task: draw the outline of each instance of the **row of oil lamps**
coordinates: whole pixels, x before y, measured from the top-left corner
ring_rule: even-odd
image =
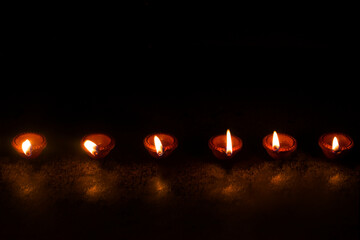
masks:
[[[288,157],[297,149],[297,141],[292,136],[274,131],[273,134],[270,134],[263,138],[263,146],[271,157],[275,159],[283,159]],[[318,142],[325,156],[332,159],[337,158],[344,155],[353,147],[354,143],[350,137],[342,133],[328,133],[321,136]],[[22,157],[29,158],[36,158],[40,154],[47,144],[46,138],[42,135],[34,133],[23,133],[18,135],[13,139],[12,144],[14,148]],[[219,135],[211,138],[208,143],[209,147],[212,151],[215,157],[222,159],[229,159],[233,157],[242,149],[243,143],[239,137],[231,135],[228,129],[226,135]],[[155,133],[147,136],[144,140],[144,145],[150,155],[156,158],[164,158],[171,154],[178,146],[178,141],[174,136],[163,133]],[[113,138],[101,133],[97,133],[84,136],[81,141],[81,147],[91,158],[98,159],[103,158],[115,147],[115,142]]]

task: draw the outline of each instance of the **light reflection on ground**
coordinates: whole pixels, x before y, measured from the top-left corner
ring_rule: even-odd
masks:
[[[279,165],[275,162],[265,162],[243,169],[235,164],[231,170],[225,171],[220,165],[211,163],[197,162],[182,168],[164,168],[160,173],[158,167],[155,163],[141,164],[127,164],[115,163],[110,167],[105,167],[98,162],[88,159],[79,159],[75,161],[68,159],[63,161],[53,162],[36,167],[30,163],[23,161],[12,163],[0,163],[1,177],[1,183],[5,184],[13,195],[21,199],[45,200],[50,199],[55,200],[63,198],[75,197],[90,201],[104,200],[110,203],[148,196],[152,196],[152,200],[166,197],[191,197],[208,199],[227,200],[245,199],[249,202],[260,196],[275,197],[289,194],[301,196],[304,192],[308,191],[316,193],[320,192],[331,194],[334,190],[355,191],[359,177],[357,171],[329,163],[311,159],[307,161],[290,162]],[[170,171],[170,174],[163,174]]]
[[[8,183],[11,191],[14,195],[21,199],[26,200],[37,200],[42,197],[43,192],[44,193],[43,188],[45,183],[45,179],[43,175],[35,170],[30,164],[23,162],[19,162],[14,164],[10,164],[5,167],[3,167],[1,172],[3,180]]]

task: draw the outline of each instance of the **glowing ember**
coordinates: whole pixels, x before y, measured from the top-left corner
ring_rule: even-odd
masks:
[[[332,143],[332,150],[335,152],[339,151],[340,149],[339,143],[337,137],[334,137]]]
[[[25,155],[27,156],[31,156],[32,152],[32,147],[31,143],[27,138],[22,144],[22,149]]]
[[[274,151],[278,151],[280,149],[280,145],[278,136],[276,131],[274,131],[273,134],[272,147]]]
[[[227,133],[227,137],[226,144],[227,142],[226,148],[226,152],[227,156],[231,156],[232,152],[232,142],[230,130],[228,128]]]
[[[158,155],[158,156],[162,156],[163,154],[163,146],[159,138],[155,135],[154,138],[154,142],[156,151]]]
[[[93,142],[89,140],[86,140],[84,143],[85,148],[93,155],[96,156],[98,153],[98,146]]]

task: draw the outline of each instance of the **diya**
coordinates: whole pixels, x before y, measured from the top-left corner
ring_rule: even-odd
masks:
[[[232,136],[229,129],[228,128],[226,135],[220,135],[210,138],[209,142],[208,143],[209,147],[213,153],[216,158],[224,160],[225,159],[230,159],[234,157],[242,148],[243,144],[242,140],[238,137],[236,136]]]
[[[42,135],[35,133],[21,133],[14,137],[12,144],[13,147],[19,154],[21,156],[28,159],[33,159],[39,156],[47,144],[46,138]]]
[[[341,133],[327,133],[322,135],[319,139],[318,143],[322,150],[325,156],[330,159],[335,159],[343,156],[353,147],[354,143],[352,139],[352,138],[345,134]]]
[[[158,133],[154,134],[151,134],[145,137],[144,141],[144,145],[149,154],[155,158],[164,158],[168,156],[177,148],[178,144],[178,143],[177,139],[173,136],[168,134],[162,133]]]
[[[100,133],[93,133],[95,134],[90,134],[83,137],[80,143],[82,148],[85,152],[89,156],[94,159],[99,159],[103,158],[108,155],[111,150],[115,147],[115,140],[111,137],[107,135]]]
[[[282,159],[287,158],[295,151],[297,147],[297,143],[295,139],[292,136],[274,131],[273,134],[270,134],[263,138],[263,145],[269,155],[274,159]]]

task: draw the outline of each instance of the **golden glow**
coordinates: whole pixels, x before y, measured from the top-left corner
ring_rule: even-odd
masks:
[[[340,150],[340,148],[339,143],[337,137],[334,137],[333,139],[332,146],[332,150],[335,151],[335,152]]]
[[[158,155],[158,156],[162,156],[163,154],[163,146],[160,140],[157,136],[154,136],[154,142],[156,151]]]
[[[232,153],[232,142],[230,130],[228,128],[227,132],[226,147],[226,153],[229,157]]]
[[[273,150],[274,150],[276,151],[280,149],[280,145],[278,136],[276,131],[274,131],[273,135],[272,146]]]
[[[285,173],[280,173],[276,175],[271,178],[270,182],[274,185],[279,186],[284,185],[289,181],[290,177],[290,176]]]
[[[31,143],[27,138],[22,144],[22,149],[25,155],[27,156],[31,156],[32,152],[32,147]]]
[[[85,148],[93,155],[96,156],[98,153],[98,146],[93,142],[89,140],[86,140],[84,143]]]

